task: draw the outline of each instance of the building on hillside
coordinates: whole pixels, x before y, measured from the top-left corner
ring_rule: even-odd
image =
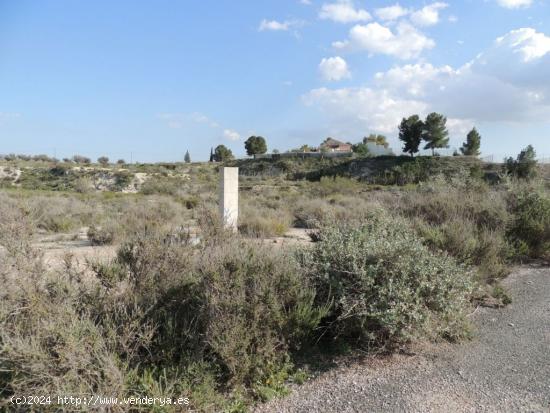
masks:
[[[352,145],[348,143],[345,143],[329,137],[320,145],[319,150],[329,152],[352,152]]]

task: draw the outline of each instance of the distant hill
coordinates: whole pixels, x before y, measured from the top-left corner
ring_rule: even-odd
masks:
[[[313,158],[297,159],[252,159],[231,161],[229,165],[241,167],[240,175],[269,177],[280,176],[293,180],[305,179],[310,180],[318,180],[322,177],[329,176],[337,176],[354,178],[374,184],[399,184],[416,183],[428,180],[437,175],[443,175],[447,177],[458,176],[467,176],[473,174],[491,179],[498,179],[498,173],[501,167],[497,164],[485,163],[476,158],[470,157],[441,157],[421,156],[413,158],[406,156],[381,156],[366,158],[339,158],[317,159]]]

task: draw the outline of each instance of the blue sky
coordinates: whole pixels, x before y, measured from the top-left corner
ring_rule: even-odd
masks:
[[[265,0],[233,1],[223,0],[139,2],[129,1],[0,0],[0,153],[46,153],[63,157],[78,153],[96,158],[101,155],[142,161],[181,160],[187,149],[194,160],[206,160],[211,147],[224,143],[238,155],[244,155],[243,141],[253,133],[267,137],[269,149],[287,150],[305,144],[317,145],[327,136],[355,143],[370,133],[384,133],[398,153],[397,125],[403,116],[437,111],[448,115],[452,147],[458,147],[473,124],[482,132],[482,153],[498,157],[516,154],[528,144],[533,144],[541,156],[550,156],[550,0],[375,1],[363,0]]]

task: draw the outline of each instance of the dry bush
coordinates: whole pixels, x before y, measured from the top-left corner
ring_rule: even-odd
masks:
[[[287,360],[288,350],[299,348],[304,339],[310,336],[324,314],[324,310],[315,308],[313,302],[315,294],[304,277],[293,256],[283,251],[274,251],[267,246],[242,242],[208,245],[200,254],[201,289],[205,298],[205,315],[209,321],[205,330],[205,339],[212,353],[229,373],[233,381],[251,384],[257,380],[266,379]]]
[[[91,199],[84,200],[74,195],[61,193],[57,194],[40,195],[24,193],[22,194],[12,194],[12,198],[21,204],[32,215],[34,224],[37,228],[45,231],[57,233],[69,232],[82,226],[86,226],[93,222],[96,214],[96,209],[95,202]]]
[[[294,226],[304,228],[318,228],[327,222],[334,221],[344,221],[357,218],[362,216],[369,211],[380,207],[380,203],[375,199],[367,199],[357,196],[352,196],[339,194],[335,194],[324,198],[315,198],[311,199],[303,198],[298,199],[291,207],[295,219]]]
[[[501,230],[505,228],[509,218],[506,201],[506,194],[500,191],[488,190],[469,190],[459,187],[445,186],[437,189],[412,191],[405,192],[398,205],[399,211],[407,217],[412,218],[419,217],[431,224],[439,225],[456,219],[472,221],[478,228],[482,227],[491,230]]]
[[[184,205],[168,197],[158,196],[153,196],[148,198],[134,197],[126,197],[118,198],[108,201],[104,201],[96,215],[96,219],[90,226],[88,237],[92,243],[98,245],[119,243],[146,229],[156,228],[167,233],[173,228],[187,227],[191,218],[191,213]]]
[[[3,202],[0,208],[0,234],[4,234],[0,243],[6,249],[0,272],[3,288],[0,294],[0,392],[2,399],[0,406],[8,408],[5,404],[11,394],[64,395],[117,394],[124,386],[124,366],[119,355],[114,350],[121,337],[114,334],[106,335],[105,330],[90,317],[84,297],[86,290],[81,282],[72,278],[73,272],[55,274],[49,273],[42,263],[41,255],[32,248],[30,239],[34,226],[29,216],[22,207],[12,202]],[[59,406],[41,406],[41,411],[59,411]]]
[[[463,263],[476,266],[481,280],[490,282],[508,274],[507,265],[511,249],[504,235],[511,217],[507,204],[507,192],[491,189],[484,186],[471,188],[462,182],[455,183],[454,187],[444,182],[400,193],[397,198],[384,196],[379,198],[386,207],[410,220],[418,233],[432,249],[445,251]]]
[[[294,225],[300,228],[316,228],[328,217],[336,214],[335,208],[330,206],[325,200],[319,199],[314,199],[308,200],[304,199],[300,199],[293,208],[295,220]]]
[[[260,210],[250,207],[244,207],[241,211],[239,219],[239,231],[244,234],[256,237],[264,237],[283,236],[288,230],[292,224],[292,218],[289,212],[282,209],[272,210],[274,209],[266,209]]]
[[[174,238],[175,228],[166,233],[161,225],[144,225],[120,248],[116,259],[110,263],[91,263],[92,276],[79,271],[67,260],[65,268],[56,273],[48,272],[31,247],[32,223],[22,226],[24,211],[11,206],[1,209],[3,220],[11,236],[2,242],[10,247],[8,255],[24,259],[10,261],[9,272],[2,266],[2,280],[5,287],[0,296],[0,386],[3,398],[16,394],[56,394],[124,396],[190,396],[194,408],[206,411],[227,410],[232,403],[240,403],[242,390],[222,397],[225,388],[247,389],[248,397],[261,397],[254,389],[265,389],[274,377],[286,377],[290,353],[311,335],[324,312],[314,306],[314,294],[291,253],[273,250],[254,241],[247,241],[225,231],[204,213],[202,242],[197,246],[185,232]],[[128,406],[115,406],[109,411],[128,411]],[[49,411],[59,411],[64,408],[53,404]]]

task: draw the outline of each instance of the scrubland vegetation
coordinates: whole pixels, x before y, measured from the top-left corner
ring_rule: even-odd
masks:
[[[389,157],[365,160],[314,159],[234,161],[241,169],[241,212],[238,235],[223,231],[215,215],[217,167],[211,164],[145,165],[77,170],[58,165],[4,163],[3,168],[20,171],[6,179],[0,197],[0,280],[0,390],[3,400],[15,393],[42,394],[85,394],[190,397],[191,407],[200,411],[245,411],[249,405],[287,392],[288,382],[302,382],[308,374],[308,355],[360,350],[372,354],[398,351],[419,340],[459,340],[475,335],[467,319],[476,305],[503,306],[510,301],[499,282],[515,264],[534,259],[547,259],[550,252],[550,173],[540,165],[526,166],[526,154],[503,165],[484,164],[474,158]],[[117,255],[110,261],[91,261],[82,269],[68,253],[59,269],[48,268],[34,242],[43,234],[74,233],[84,227],[94,245],[113,244]],[[312,243],[274,245],[268,238],[284,236],[290,227],[307,228]],[[127,185],[92,185],[101,173],[110,178],[123,172]],[[111,411],[127,411],[128,406],[112,406]],[[136,181],[136,174],[144,174],[143,181]],[[131,183],[133,191],[122,192]]]

